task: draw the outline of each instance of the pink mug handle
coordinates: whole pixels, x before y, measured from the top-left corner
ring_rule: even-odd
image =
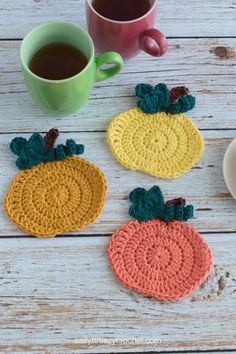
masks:
[[[146,30],[141,34],[140,42],[140,46],[142,50],[153,56],[158,57],[164,55],[167,50],[168,46],[168,42],[166,38],[163,33],[156,29],[151,28]]]

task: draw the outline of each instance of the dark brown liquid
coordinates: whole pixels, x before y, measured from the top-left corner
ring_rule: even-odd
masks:
[[[68,78],[73,76],[77,74],[82,71],[85,66],[87,65],[88,61],[84,54],[78,49],[68,44],[64,43],[52,43],[43,47],[37,51],[31,59],[29,67],[32,72],[38,76],[46,79],[53,80],[60,80]]]
[[[93,8],[101,15],[107,18],[118,21],[128,21],[136,19],[142,16],[150,10],[151,6],[151,0],[93,0],[92,3]]]

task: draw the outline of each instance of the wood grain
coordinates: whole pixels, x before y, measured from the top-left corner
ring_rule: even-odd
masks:
[[[42,240],[26,236],[6,217],[1,203],[0,222],[0,353],[61,353],[80,353],[161,352],[196,353],[203,350],[212,353],[236,352],[236,265],[235,261],[236,245],[236,204],[228,192],[223,179],[222,162],[225,150],[236,134],[236,73],[236,40],[235,36],[236,10],[235,0],[206,0],[202,2],[195,0],[158,0],[157,27],[169,37],[170,49],[164,57],[157,59],[142,54],[127,63],[118,77],[96,84],[89,101],[82,110],[68,117],[62,118],[46,114],[33,104],[24,84],[19,64],[20,39],[37,24],[51,20],[69,20],[85,26],[84,0],[0,0],[0,154],[1,158],[0,181],[0,198],[2,202],[10,182],[18,172],[14,164],[15,158],[9,151],[9,142],[13,137],[57,127],[62,131],[59,142],[63,142],[70,137],[86,146],[84,157],[98,165],[106,174],[109,186],[108,198],[104,211],[96,223],[72,237],[68,236]],[[128,212],[128,193],[137,186],[149,187],[155,184],[160,185],[167,199],[184,195],[196,208],[196,218],[190,221],[206,238],[214,252],[214,267],[208,279],[201,288],[189,297],[177,303],[167,302],[163,303],[143,297],[121,286],[111,271],[106,255],[106,249],[112,232],[130,219]],[[197,98],[197,107],[188,114],[202,131],[206,145],[205,157],[190,172],[176,180],[167,181],[154,178],[142,173],[126,170],[115,161],[107,146],[105,132],[112,116],[135,106],[134,87],[139,82],[157,83],[165,82],[171,86],[186,85]]]
[[[162,189],[166,199],[171,199],[174,197],[182,196],[186,197],[188,203],[193,204],[196,208],[195,219],[191,220],[191,223],[203,232],[214,231],[221,232],[232,231],[236,231],[236,221],[235,217],[236,209],[236,204],[228,192],[223,179],[222,164],[224,153],[227,147],[236,133],[235,131],[204,131],[203,134],[206,144],[206,151],[204,157],[193,169],[183,176],[173,180],[163,180],[138,172],[128,170],[119,165],[113,157],[106,143],[106,134],[101,132],[71,133],[64,133],[59,138],[58,143],[63,142],[68,138],[74,138],[77,142],[85,144],[86,149],[83,157],[97,164],[104,172],[107,177],[108,183],[108,196],[103,213],[93,225],[81,230],[80,234],[104,234],[113,232],[119,226],[131,219],[128,213],[129,206],[128,195],[131,190],[139,186],[148,188],[157,183]],[[0,179],[0,198],[2,201],[8,188],[10,182],[18,172],[15,163],[15,157],[9,150],[9,143],[15,135],[11,134],[5,134],[1,136],[0,147],[1,162]],[[8,219],[3,210],[0,212],[0,222],[1,226],[0,231],[1,236],[11,236],[24,234]],[[29,137],[29,134],[25,134],[24,137]]]
[[[43,112],[33,103],[25,87],[19,65],[19,42],[13,41],[2,42],[0,49],[0,89],[1,109],[0,132],[18,132],[23,131],[27,132],[41,130],[43,124],[45,131],[56,125],[63,131],[95,131],[106,130],[108,123],[113,116],[135,106],[137,101],[134,95],[134,86],[141,82],[150,83],[154,85],[160,82],[165,82],[171,86],[186,85],[197,98],[196,108],[189,114],[202,129],[236,128],[235,112],[236,108],[236,74],[235,70],[236,64],[236,55],[234,51],[236,47],[236,39],[172,39],[170,43],[169,51],[163,58],[155,59],[143,54],[125,64],[123,71],[117,77],[96,84],[89,101],[80,111],[68,117],[60,118]],[[227,49],[232,48],[229,56],[225,58],[220,57],[215,49],[222,46]]]
[[[20,353],[47,353],[109,353],[127,351],[152,351],[233,349],[235,345],[236,317],[236,266],[235,262],[236,240],[234,235],[213,234],[205,236],[214,253],[214,269],[205,284],[191,296],[178,302],[161,302],[143,297],[120,285],[111,271],[106,255],[106,249],[110,237],[99,237],[63,238],[42,240],[34,239],[0,239],[1,254],[0,261],[0,353]],[[78,339],[97,340],[107,340],[108,343],[79,344]],[[148,340],[157,339],[157,343],[148,344]],[[132,338],[143,342],[132,342]],[[126,339],[131,343],[122,343]],[[224,243],[222,248],[222,238]]]
[[[236,15],[236,5],[234,0],[229,0],[225,1],[219,0],[206,0],[201,2],[197,0],[179,0],[176,4],[176,0],[158,0],[158,6],[157,27],[168,36],[176,37],[187,37],[185,36],[198,37],[204,36],[211,37],[230,36],[234,34]],[[84,0],[69,0],[65,1],[59,0],[28,0],[16,1],[1,0],[0,9],[0,15],[1,19],[0,26],[0,38],[22,38],[27,32],[40,23],[51,20],[69,20],[79,23],[84,26],[86,26],[84,6]]]

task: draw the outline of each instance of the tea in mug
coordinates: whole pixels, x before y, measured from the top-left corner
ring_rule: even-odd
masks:
[[[42,78],[50,80],[61,80],[69,78],[79,73],[84,69],[88,62],[88,60],[82,52],[77,48],[69,44],[65,43],[52,43],[43,47],[36,52],[33,56],[30,62],[29,67],[32,72],[36,75]]]
[[[106,18],[117,21],[128,21],[136,19],[146,14],[150,10],[151,6],[151,0],[93,0],[92,3],[93,8],[101,15]]]

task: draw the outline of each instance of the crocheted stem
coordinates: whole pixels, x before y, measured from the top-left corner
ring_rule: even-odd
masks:
[[[46,134],[44,138],[45,142],[45,146],[47,150],[49,150],[53,149],[54,145],[56,140],[59,135],[59,133],[58,129],[54,128],[52,128],[52,130],[51,128],[47,134]]]
[[[168,201],[165,203],[165,207],[168,207],[169,205],[180,206],[178,205],[183,205],[185,206],[186,204],[186,200],[184,198],[180,197],[181,198],[176,198]]]
[[[66,145],[60,144],[54,149],[53,145],[56,139],[59,134],[57,129],[51,129],[44,139],[39,133],[33,133],[31,137],[27,141],[27,139],[21,137],[17,137],[12,140],[10,146],[11,151],[18,156],[16,163],[17,167],[21,170],[25,170],[40,164],[41,163],[56,161],[62,161],[70,156],[83,154],[84,150],[84,145],[78,144],[72,139],[67,139]]]
[[[164,204],[164,198],[162,192],[158,186],[153,186],[150,190],[146,190],[143,188],[136,188],[130,193],[129,198],[132,204],[129,210],[129,214],[137,220],[140,221],[147,221],[157,219],[163,220],[167,223],[174,220],[182,221],[186,221],[194,216],[194,209],[192,205],[185,206],[186,202],[184,198],[176,198]]]
[[[136,86],[135,90],[136,96],[140,98],[137,104],[140,109],[145,113],[152,114],[160,112],[166,112],[172,115],[177,115],[177,114],[186,112],[194,108],[196,101],[194,96],[188,95],[189,89],[183,86],[172,88],[170,91],[165,84],[161,83],[153,87],[150,85],[141,83]]]
[[[178,100],[181,96],[185,96],[188,95],[189,91],[189,89],[187,87],[183,86],[178,86],[180,87],[175,87],[170,90],[170,103],[173,103]]]

